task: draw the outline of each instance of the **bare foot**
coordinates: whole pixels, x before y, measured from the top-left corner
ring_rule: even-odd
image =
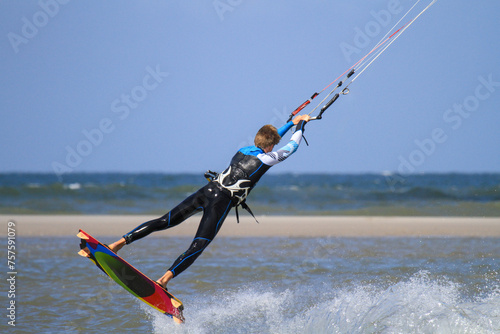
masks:
[[[163,276],[156,281],[159,285],[166,289],[168,282],[173,278],[173,274],[171,271],[167,271]]]
[[[121,238],[121,239],[107,246],[113,251],[113,252],[118,253],[118,252],[126,243],[125,239],[123,238]]]
[[[168,290],[166,286],[167,285],[162,284],[160,281],[160,279],[159,279],[155,281],[157,282],[155,283],[157,283],[163,288],[168,291]]]

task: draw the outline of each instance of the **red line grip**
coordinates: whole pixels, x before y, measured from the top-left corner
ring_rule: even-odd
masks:
[[[290,116],[288,120],[289,121],[303,109],[309,104],[310,104],[313,99],[320,94],[316,92],[311,96],[311,98],[310,99],[306,101],[293,111]]]

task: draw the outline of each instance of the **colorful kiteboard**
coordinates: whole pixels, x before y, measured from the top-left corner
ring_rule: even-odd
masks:
[[[139,271],[103,244],[81,229],[77,235],[81,240],[79,255],[86,257],[93,261],[99,269],[130,293],[152,307],[168,316],[172,317],[176,323],[181,323],[185,321],[182,313],[183,307],[182,302],[154,281]]]

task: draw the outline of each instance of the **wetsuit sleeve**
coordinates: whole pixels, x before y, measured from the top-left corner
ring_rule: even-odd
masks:
[[[293,125],[293,121],[290,121],[284,125],[277,130],[280,137],[284,137],[283,136]]]
[[[304,128],[306,121],[300,121],[297,125],[296,129],[290,140],[288,144],[276,151],[271,152],[263,154],[259,154],[258,157],[264,164],[271,166],[275,165],[278,163],[283,161],[293,154],[298,148],[302,139]]]

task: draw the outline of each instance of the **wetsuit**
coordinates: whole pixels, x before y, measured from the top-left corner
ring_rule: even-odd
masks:
[[[277,151],[266,153],[261,148],[254,146],[244,147],[237,152],[232,159],[229,167],[214,180],[191,195],[164,216],[144,223],[124,236],[127,244],[144,237],[153,232],[170,228],[179,224],[197,212],[204,211],[194,239],[187,251],[180,255],[169,269],[175,277],[190,266],[215,237],[232,207],[242,203],[264,173],[271,167],[283,161],[296,151],[301,141],[306,122],[300,121],[289,143]],[[291,121],[278,129],[278,133],[281,137],[294,125]]]

